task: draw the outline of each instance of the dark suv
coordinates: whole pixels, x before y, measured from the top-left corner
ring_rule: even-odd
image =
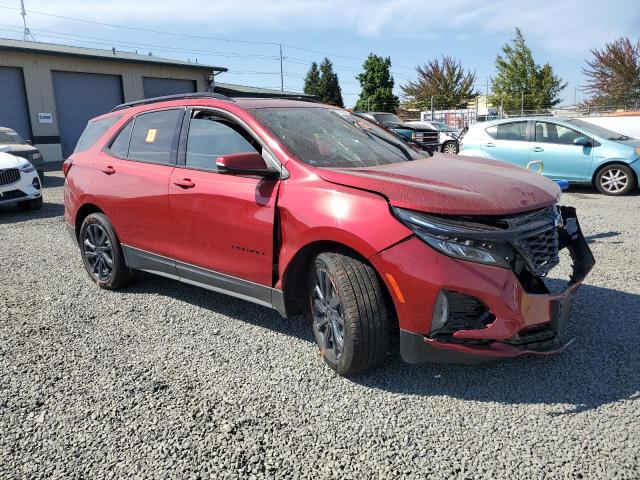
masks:
[[[440,150],[439,134],[438,130],[425,126],[406,123],[394,114],[386,112],[360,112],[358,115],[372,120],[395,132],[409,140],[419,144],[422,149],[432,154]]]
[[[555,183],[527,170],[497,162],[453,156],[446,163],[411,148],[381,128],[339,108],[307,102],[273,99],[231,99],[215,94],[194,94],[125,104],[89,123],[74,153],[65,163],[65,219],[90,277],[101,288],[118,289],[132,280],[135,269],[150,272],[277,309],[284,317],[309,312],[320,352],[328,366],[347,376],[373,368],[398,348],[405,361],[471,362],[562,350],[559,333],[570,312],[572,296],[595,262],[579,228],[574,208],[557,206],[561,191]],[[567,290],[551,294],[542,279],[558,262],[558,251],[567,247],[575,262]]]

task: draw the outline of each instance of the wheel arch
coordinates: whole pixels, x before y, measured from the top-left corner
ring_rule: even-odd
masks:
[[[93,203],[84,203],[78,210],[76,214],[74,225],[76,239],[79,239],[80,229],[85,218],[89,215],[93,213],[105,213],[98,206]]]
[[[591,185],[596,186],[596,180],[599,173],[606,167],[613,165],[619,165],[624,166],[630,169],[632,173],[633,177],[634,185],[638,185],[638,177],[635,171],[628,162],[621,159],[611,159],[613,160],[608,160],[598,166],[594,171],[591,180]]]

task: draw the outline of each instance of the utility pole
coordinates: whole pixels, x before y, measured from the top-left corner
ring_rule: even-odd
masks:
[[[26,41],[31,37],[32,40],[35,41],[35,39],[27,26],[26,19],[27,12],[26,12],[24,4],[24,0],[21,0],[21,15],[23,19],[24,30],[23,31],[23,40]]]
[[[524,116],[524,88],[521,92],[521,116]]]
[[[574,100],[573,105],[575,106],[577,103],[577,86],[574,86]]]
[[[285,91],[284,90],[283,70],[283,61],[282,44],[279,44],[280,62],[280,68],[281,88],[281,92]]]
[[[431,121],[434,121],[434,98],[432,94],[431,99]]]

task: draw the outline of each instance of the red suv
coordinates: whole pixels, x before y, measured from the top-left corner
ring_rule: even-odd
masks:
[[[557,333],[570,314],[572,296],[594,263],[572,207],[557,207],[560,189],[542,176],[508,164],[466,157],[427,157],[379,127],[344,110],[315,103],[277,99],[231,99],[217,94],[192,94],[124,104],[89,123],[73,155],[65,162],[65,218],[91,279],[102,288],[117,289],[129,283],[135,270],[150,272],[274,308],[285,317],[309,312],[320,352],[328,365],[344,376],[370,370],[398,348],[404,361],[478,362],[533,353],[553,353],[562,349]],[[567,247],[573,259],[573,273],[564,292],[550,293],[542,278],[559,262],[559,250]]]

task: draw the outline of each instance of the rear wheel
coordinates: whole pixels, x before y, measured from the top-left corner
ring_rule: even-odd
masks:
[[[446,141],[442,148],[442,152],[446,154],[457,154],[458,152],[458,146],[457,142],[452,141],[448,141],[447,143]]]
[[[380,281],[372,268],[359,260],[347,255],[335,253],[322,253],[315,258],[309,280],[309,300],[314,333],[322,356],[327,364],[339,374],[345,376],[354,375],[372,369],[384,361],[389,350],[391,329],[391,312]]]
[[[124,256],[120,244],[113,228],[107,217],[101,213],[92,213],[85,218],[80,229],[79,241],[83,262],[88,274],[99,287],[112,290],[120,288],[128,284],[132,279],[132,273],[125,263]]]
[[[625,165],[619,164],[613,164],[605,167],[599,171],[596,177],[596,188],[602,193],[606,195],[617,196],[627,195],[632,189],[635,183],[635,178],[630,168]]]

